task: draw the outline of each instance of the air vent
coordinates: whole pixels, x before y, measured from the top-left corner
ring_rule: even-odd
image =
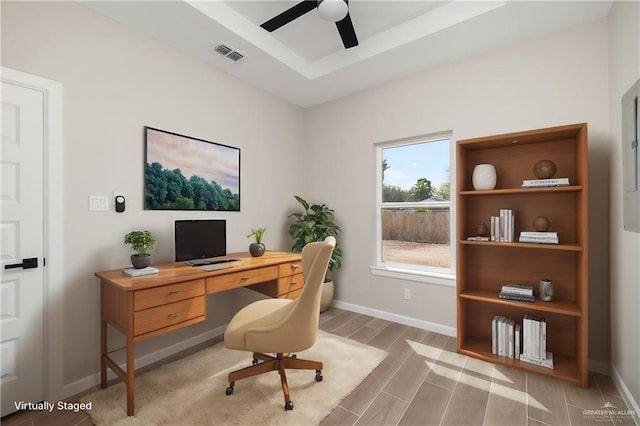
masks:
[[[244,57],[242,54],[223,44],[218,44],[220,45],[215,46],[214,51],[215,51],[230,59],[234,61],[238,61]]]

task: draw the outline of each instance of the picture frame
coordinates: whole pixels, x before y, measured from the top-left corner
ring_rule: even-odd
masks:
[[[144,130],[145,151],[144,210],[194,210],[217,211],[240,211],[240,149],[234,147],[151,127],[145,125]]]

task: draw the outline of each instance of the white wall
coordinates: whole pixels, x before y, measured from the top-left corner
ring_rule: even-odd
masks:
[[[340,239],[343,249],[343,267],[336,276],[337,298],[342,302],[454,328],[456,324],[455,288],[372,276],[368,268],[375,262],[375,154],[373,143],[444,131],[452,130],[454,140],[586,121],[589,127],[590,207],[590,359],[606,363],[609,359],[608,213],[609,169],[608,69],[607,20],[602,19],[510,48],[479,56],[426,72],[309,109],[307,113],[306,143],[314,161],[309,167],[311,178],[306,190],[310,200],[325,202],[336,211],[336,219],[345,231]],[[403,300],[403,287],[412,288],[412,301]]]
[[[636,414],[640,414],[638,403],[640,403],[640,309],[640,241],[640,234],[623,230],[622,142],[621,133],[621,97],[640,77],[640,2],[621,2],[615,1],[610,14],[609,36],[610,54],[610,99],[612,144],[611,149],[611,224],[610,228],[611,240],[611,294],[612,364],[613,374],[621,379],[636,402]]]
[[[227,219],[229,251],[246,251],[250,240],[245,237],[251,227],[268,226],[265,242],[270,249],[290,249],[290,241],[286,235],[286,217],[296,206],[293,194],[301,192],[302,183],[297,177],[303,172],[298,160],[302,155],[303,113],[301,109],[191,59],[139,33],[132,31],[73,2],[2,2],[2,65],[61,82],[63,86],[64,144],[64,293],[52,303],[63,303],[64,383],[69,384],[99,371],[99,282],[93,275],[94,271],[121,267],[129,263],[130,250],[122,244],[123,235],[130,230],[148,228],[158,236],[158,245],[152,252],[155,261],[173,260],[173,219],[214,217]],[[143,129],[147,125],[241,148],[241,209],[239,213],[155,211],[143,211]],[[136,355],[142,355],[225,324],[242,301],[244,289],[210,297],[207,322],[136,345]],[[111,196],[114,190],[127,193],[127,210],[124,214],[88,212],[88,195],[94,194]],[[111,338],[111,348],[121,347],[122,339]]]

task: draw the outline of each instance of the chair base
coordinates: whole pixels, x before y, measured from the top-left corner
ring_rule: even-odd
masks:
[[[235,381],[255,376],[272,371],[279,371],[285,402],[285,410],[293,410],[293,405],[290,396],[285,370],[288,369],[296,369],[315,370],[316,374],[315,378],[318,382],[323,380],[322,371],[323,363],[318,361],[300,359],[293,355],[278,353],[275,357],[261,353],[253,352],[253,365],[231,372],[228,376],[229,386],[226,391],[226,395],[232,395]]]

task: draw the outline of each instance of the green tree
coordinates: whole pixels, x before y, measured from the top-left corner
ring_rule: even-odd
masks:
[[[431,181],[425,178],[419,178],[414,186],[409,190],[411,201],[421,201],[429,198],[433,196],[433,189],[431,185]]]
[[[439,196],[445,199],[450,200],[450,189],[451,185],[450,182],[445,182],[441,184],[434,190],[434,195]]]

